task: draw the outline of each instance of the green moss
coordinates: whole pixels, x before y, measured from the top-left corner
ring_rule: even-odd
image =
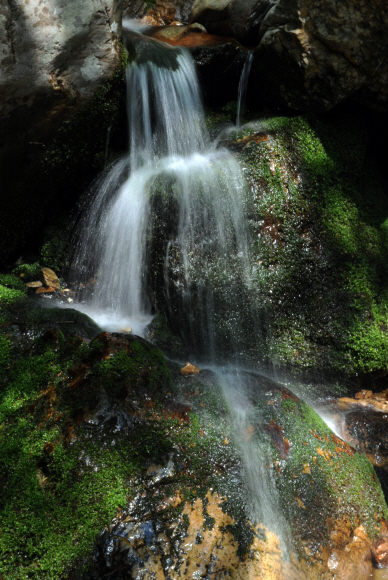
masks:
[[[53,343],[38,339],[29,357],[18,357],[7,372],[7,381],[4,388],[0,390],[0,482],[2,490],[0,501],[0,573],[11,580],[18,578],[58,578],[73,564],[77,566],[77,573],[81,574],[85,561],[90,555],[95,538],[114,516],[118,508],[125,505],[130,491],[129,481],[134,474],[144,470],[144,460],[159,461],[171,453],[172,445],[166,423],[138,424],[130,437],[116,428],[116,421],[108,421],[97,431],[97,439],[89,440],[87,428],[77,428],[74,421],[81,413],[94,406],[102,379],[106,391],[126,384],[150,392],[157,386],[169,386],[170,376],[161,353],[145,344],[132,342],[130,354],[121,349],[112,357],[102,361],[105,344],[97,341],[88,345],[77,340],[65,341],[63,336]],[[9,344],[0,335],[0,373],[9,363]],[[85,380],[82,373],[85,364],[91,365],[92,371]],[[70,447],[67,433],[77,434]],[[78,381],[76,390],[72,389],[71,380]]]
[[[256,339],[248,341],[247,357],[258,352],[262,362],[271,361],[294,370],[339,372],[350,375],[388,369],[387,330],[387,304],[388,254],[387,231],[388,202],[373,157],[368,153],[365,122],[351,113],[342,116],[275,118],[265,122],[271,134],[267,142],[251,143],[241,151],[240,156],[254,191],[254,198],[247,201],[253,245],[253,270],[255,274],[251,299],[260,328]],[[246,324],[248,337],[254,336],[247,319]]]
[[[4,286],[0,284],[0,304],[3,304],[2,305],[11,303],[17,299],[20,298],[24,297],[26,293],[26,290],[23,290],[11,288]]]
[[[23,280],[27,282],[29,281],[33,281],[38,279],[41,268],[40,262],[35,262],[31,264],[29,263],[20,264],[13,269],[12,273],[15,275],[23,275]]]
[[[275,421],[280,426],[284,437],[289,441],[290,450],[286,461],[282,460],[277,450],[273,448],[273,458],[283,511],[291,525],[293,537],[303,545],[317,545],[329,535],[328,520],[332,517],[337,520],[347,517],[355,528],[361,519],[371,539],[377,535],[376,524],[386,518],[387,511],[380,486],[376,484],[377,478],[372,465],[366,457],[358,453],[335,437],[320,417],[303,401],[283,397],[281,393],[271,395],[271,406],[265,409],[266,421]],[[315,516],[316,512],[320,514],[318,522]],[[310,519],[310,514],[314,520],[314,525]]]
[[[11,345],[9,340],[5,336],[0,335],[0,386],[6,371],[10,363],[11,357]]]
[[[95,370],[96,376],[101,377],[106,388],[114,392],[121,386],[118,379],[125,379],[129,381],[134,377],[138,377],[141,373],[147,380],[148,386],[150,389],[169,386],[171,382],[171,374],[167,366],[162,353],[158,350],[150,347],[145,343],[137,342],[133,342],[128,353],[124,350],[122,350],[114,356],[101,362],[96,365]]]
[[[68,235],[68,229],[65,225],[65,216],[63,219],[54,225],[49,226],[45,231],[44,236],[44,241],[40,253],[39,261],[42,265],[42,267],[49,267],[57,273],[61,271],[65,265],[65,261],[67,249]]]

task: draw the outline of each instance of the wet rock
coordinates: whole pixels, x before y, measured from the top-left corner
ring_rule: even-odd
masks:
[[[43,286],[36,289],[35,294],[39,295],[42,294],[54,293],[56,290],[55,288],[50,286],[48,287],[43,287]]]
[[[128,328],[121,329],[120,332],[124,334],[132,334],[132,328],[130,327],[126,327]]]
[[[372,391],[368,390],[363,390],[355,394],[355,399],[369,399],[373,397],[373,395]]]
[[[327,110],[360,90],[360,99],[381,108],[387,105],[386,76],[385,72],[388,47],[386,31],[388,24],[388,14],[383,0],[376,0],[360,8],[358,2],[342,3],[334,9],[331,3],[323,4],[318,0],[299,0],[291,5],[287,0],[225,0],[221,1],[196,0],[190,16],[190,22],[199,21],[210,33],[234,37],[239,40],[242,44],[257,47],[252,73],[251,90],[265,100],[303,110]],[[375,60],[374,54],[381,54],[381,59]]]
[[[40,281],[36,281],[32,282],[26,283],[26,287],[30,289],[34,289],[42,287],[42,282]]]
[[[31,461],[31,476],[47,494],[41,497],[46,512],[54,494],[58,494],[64,481],[63,471],[70,463],[72,472],[66,471],[66,488],[70,499],[63,498],[61,509],[68,510],[65,532],[72,541],[79,526],[78,511],[88,504],[88,514],[83,520],[89,537],[97,538],[93,558],[88,564],[91,579],[136,577],[142,570],[161,578],[192,578],[198,575],[228,575],[232,578],[262,578],[266,580],[340,580],[365,578],[373,572],[373,563],[384,560],[385,529],[381,522],[386,513],[379,486],[373,478],[374,471],[364,456],[358,454],[332,433],[313,411],[288,390],[260,375],[243,373],[244,389],[238,396],[247,396],[251,410],[247,424],[233,428],[226,392],[218,374],[207,370],[182,378],[178,364],[167,364],[159,350],[138,337],[102,332],[89,344],[78,336],[69,336],[65,342],[61,331],[53,329],[40,338],[31,352],[40,356],[43,342],[52,357],[54,351],[66,370],[57,374],[53,382],[52,373],[2,427],[2,437],[28,417],[30,424],[51,434]],[[258,486],[259,472],[253,472],[253,486],[244,462],[245,450],[252,461],[256,454],[268,478],[263,479],[270,488],[265,500],[278,509],[277,517],[285,518],[285,529],[290,528],[289,559],[282,559],[282,541],[270,522],[253,521],[251,498]],[[25,452],[18,454],[13,446],[12,464],[26,466]],[[27,557],[20,563],[25,571],[33,568],[37,557],[35,552],[33,559]],[[229,387],[241,385],[241,374],[233,374],[227,379]],[[77,570],[77,561],[66,562],[67,570]],[[46,526],[35,533],[45,542]],[[15,489],[6,488],[7,500],[14,497]],[[84,492],[82,505],[74,502]],[[116,504],[116,517],[109,515]],[[39,558],[44,561],[45,555],[39,549]]]
[[[180,370],[181,375],[187,375],[198,374],[200,371],[199,367],[196,366],[191,364],[192,363],[187,362],[185,366]]]
[[[54,271],[49,268],[42,268],[42,269],[40,274],[41,280],[46,287],[51,287],[55,289],[56,290],[60,290],[60,284],[57,276]]]
[[[344,419],[343,437],[360,452],[364,453],[375,466],[387,469],[388,465],[388,414],[377,411],[372,407],[368,408],[353,406],[354,407],[345,414]]]
[[[357,398],[353,399],[349,397],[342,397],[338,399],[339,406],[342,410],[355,408],[357,407],[372,408],[381,412],[388,412],[388,402],[384,393],[380,396],[372,395],[374,396],[365,396],[365,398]]]
[[[231,487],[218,488],[220,481],[211,477],[211,487],[203,480],[198,462],[195,479],[185,488],[181,487],[181,478],[189,475],[184,466],[189,466],[190,450],[184,446],[182,459],[178,459],[179,452],[175,449],[164,464],[150,464],[134,498],[118,514],[104,532],[97,544],[96,561],[97,578],[119,569],[133,577],[144,567],[157,577],[192,578],[195,573],[228,574],[233,578],[259,577],[268,580],[333,580],[363,580],[371,575],[379,557],[384,558],[385,550],[384,524],[372,514],[372,525],[368,529],[352,511],[345,494],[349,487],[349,470],[345,480],[340,486],[334,474],[343,460],[349,467],[356,459],[354,450],[328,430],[321,420],[289,391],[257,375],[246,376],[252,394],[268,421],[252,426],[245,441],[250,442],[261,432],[266,433],[273,442],[273,465],[272,469],[280,494],[281,508],[292,528],[293,544],[289,561],[282,560],[280,538],[263,524],[252,524],[244,509],[239,512],[229,511]],[[199,458],[207,438],[216,436],[200,409],[206,409],[205,383],[213,392],[223,407],[213,374],[206,370],[200,383],[195,375],[186,379],[181,392],[193,402],[193,410],[200,418],[200,430],[192,452]],[[236,457],[234,436],[230,431],[220,442],[225,457]],[[242,495],[245,483],[240,480],[239,470],[232,469],[234,484],[238,486],[237,494]],[[366,475],[366,487],[374,486],[375,482]],[[353,489],[349,496],[350,503],[357,502]],[[217,469],[223,471],[222,465],[216,461]],[[223,424],[222,409],[218,422]],[[374,535],[375,525],[381,534]],[[269,457],[262,457],[261,461],[269,462]],[[285,454],[285,435],[288,440]],[[207,456],[207,463],[214,461]],[[192,499],[186,499],[188,491]]]

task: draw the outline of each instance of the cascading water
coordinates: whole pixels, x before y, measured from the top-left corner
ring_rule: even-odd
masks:
[[[242,116],[244,112],[245,103],[248,84],[249,77],[252,64],[253,60],[253,52],[249,52],[245,63],[243,69],[240,80],[238,92],[238,98],[237,119],[236,124],[239,129],[241,126]]]
[[[223,351],[233,352],[235,361],[242,357],[234,344],[240,331],[242,310],[249,307],[249,241],[244,211],[247,193],[247,188],[241,168],[230,152],[213,147],[206,129],[204,114],[193,64],[189,54],[131,32],[131,39],[136,55],[127,72],[129,135],[129,155],[115,163],[98,184],[93,200],[83,218],[81,240],[77,249],[72,277],[79,280],[97,277],[93,293],[75,306],[88,314],[107,330],[122,330],[130,326],[135,334],[143,335],[152,318],[150,300],[147,296],[148,258],[147,247],[155,217],[154,207],[157,201],[163,207],[162,218],[173,222],[165,248],[164,260],[165,293],[171,309],[175,305],[171,295],[174,285],[183,286],[180,316],[185,320],[182,335],[191,352],[213,364],[223,359]],[[244,443],[243,431],[255,413],[246,390],[244,374],[217,367],[215,371],[229,408],[243,462],[246,484],[251,496],[250,516],[273,530],[288,544],[287,527],[277,509],[277,492],[265,466],[265,445],[257,442]],[[179,264],[173,281],[175,263]]]

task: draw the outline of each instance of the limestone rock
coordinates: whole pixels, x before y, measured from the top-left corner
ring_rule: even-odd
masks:
[[[50,0],[25,2],[17,0],[12,3],[3,3],[0,22],[0,34],[2,57],[2,68],[0,72],[0,88],[2,95],[0,113],[3,118],[19,109],[19,118],[35,114],[38,101],[47,99],[46,108],[47,113],[51,110],[54,98],[58,108],[61,102],[61,98],[85,100],[91,96],[96,88],[111,72],[113,63],[117,63],[116,41],[120,32],[120,21],[121,13],[117,2],[113,0],[107,2],[87,0],[80,2],[54,2]],[[41,111],[39,121],[43,120]]]
[[[236,37],[243,44],[257,47],[252,73],[255,81],[254,88],[257,94],[269,101],[299,109],[327,110],[347,97],[362,89],[360,100],[373,104],[383,110],[388,108],[387,69],[388,41],[388,10],[384,0],[372,0],[361,5],[355,0],[323,3],[319,0],[298,0],[294,3],[284,0],[196,0],[190,16],[190,22],[199,21],[210,33]]]
[[[60,284],[57,276],[54,271],[49,268],[42,268],[40,275],[42,281],[45,286],[54,288],[56,290],[60,290]]]
[[[1,231],[12,232],[0,244],[0,258],[16,250],[11,246],[17,243],[15,232],[19,238],[28,238],[33,226],[37,227],[45,212],[45,192],[36,182],[42,179],[41,159],[50,146],[60,127],[88,102],[102,84],[113,76],[113,72],[119,64],[119,44],[122,10],[121,0],[76,0],[69,2],[62,0],[14,0],[10,2],[2,0],[0,4],[0,179],[4,195],[0,227]],[[31,201],[36,194],[35,187],[39,190],[39,201]],[[39,211],[30,210],[29,202],[35,207],[39,204]],[[18,211],[18,222],[9,223]]]

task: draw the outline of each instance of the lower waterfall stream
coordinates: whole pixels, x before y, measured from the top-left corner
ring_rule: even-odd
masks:
[[[170,221],[168,239],[162,255],[165,287],[162,291],[167,308],[180,310],[184,319],[180,332],[192,359],[215,373],[228,408],[236,445],[240,453],[244,480],[249,497],[245,502],[252,522],[260,523],[280,537],[284,560],[292,548],[291,531],[280,509],[276,482],[266,466],[269,462],[265,441],[255,436],[247,440],[246,433],[252,423],[260,423],[259,412],[251,402],[248,374],[241,370],[245,365],[241,321],[243,309],[255,326],[255,312],[249,312],[249,297],[251,276],[249,232],[247,227],[246,208],[249,191],[241,166],[231,152],[212,143],[206,127],[200,92],[192,60],[188,52],[145,37],[130,29],[127,37],[136,55],[127,70],[127,105],[129,129],[129,153],[110,167],[100,179],[83,217],[71,278],[80,281],[96,278],[92,293],[76,297],[74,307],[89,315],[105,330],[115,332],[132,330],[133,334],[143,336],[153,317],[149,280],[152,276],[149,245],[156,219],[163,223]],[[180,286],[181,304],[177,307],[171,289]],[[245,85],[251,62],[251,54],[244,68]],[[162,208],[159,216],[155,211],[155,199]],[[244,98],[246,86],[241,87],[240,100]],[[238,124],[242,114],[240,102]]]

